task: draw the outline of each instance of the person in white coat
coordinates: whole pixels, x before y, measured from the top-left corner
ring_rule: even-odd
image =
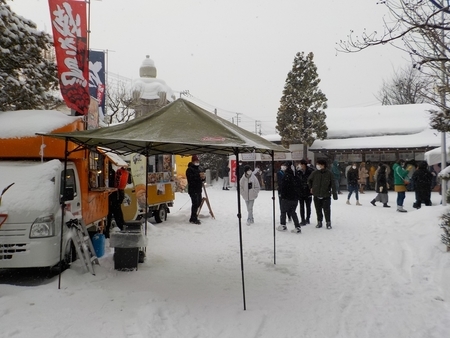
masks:
[[[247,221],[247,225],[254,224],[253,209],[254,201],[258,196],[260,189],[260,185],[258,180],[255,175],[254,175],[250,166],[246,165],[244,168],[244,173],[240,180],[240,193],[246,203],[248,214]]]

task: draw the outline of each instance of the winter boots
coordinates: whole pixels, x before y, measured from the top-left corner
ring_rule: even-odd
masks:
[[[358,206],[362,206],[362,204],[360,204],[359,200],[357,200],[356,205]]]
[[[386,202],[385,204],[384,202],[383,207],[387,208],[391,208],[390,207]]]
[[[346,204],[348,205],[352,205],[351,204],[349,200],[347,200]]]
[[[376,206],[376,201],[374,198],[370,203],[374,206]]]
[[[332,229],[331,224],[331,222],[326,222],[326,228],[328,229]]]
[[[322,228],[322,221],[318,221],[317,226],[316,224],[316,228]]]
[[[403,206],[397,206],[397,211],[399,212],[403,212],[403,213],[408,211],[404,209]]]

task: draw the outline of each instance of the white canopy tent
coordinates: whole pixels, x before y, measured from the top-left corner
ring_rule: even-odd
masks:
[[[443,148],[439,147],[432,150],[425,152],[424,156],[424,160],[431,166],[436,164],[441,163],[442,149]],[[447,161],[450,157],[450,150],[448,147],[447,152]]]

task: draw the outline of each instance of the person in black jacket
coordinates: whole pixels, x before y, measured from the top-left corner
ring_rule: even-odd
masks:
[[[302,159],[299,164],[296,171],[296,175],[298,176],[300,181],[299,194],[300,213],[301,219],[301,225],[310,224],[311,206],[312,200],[312,195],[310,190],[308,186],[308,182],[307,181],[309,177],[314,170],[312,167],[308,167],[308,163],[306,160]],[[305,213],[305,208],[306,210],[306,216]]]
[[[286,222],[286,215],[294,221],[295,228],[294,232],[300,233],[301,231],[300,225],[296,211],[295,212],[298,202],[297,184],[296,180],[295,175],[291,167],[293,162],[288,162],[284,164],[286,168],[282,177],[281,182],[279,182],[279,191],[281,212],[280,219],[280,225],[277,229],[280,231],[287,231]]]
[[[316,165],[317,170],[316,170],[308,177],[308,185],[314,197],[313,196],[318,222],[315,228],[321,228],[322,226],[323,217],[325,216],[326,224],[327,229],[332,229],[331,224],[331,194],[334,200],[338,200],[334,177],[330,170],[327,169],[327,164],[325,160],[319,159]]]
[[[359,171],[357,167],[356,163],[353,163],[347,174],[348,194],[347,200],[346,204],[350,205],[350,198],[353,192],[355,193],[356,203],[356,205],[360,206],[363,204],[360,204],[359,200],[359,196],[358,192],[359,192],[358,186],[359,176]]]
[[[377,170],[375,190],[377,191],[377,195],[370,203],[374,206],[376,206],[376,202],[380,202],[383,203],[383,207],[389,208],[390,206],[386,203],[388,203],[388,190],[390,186],[389,187],[388,179],[386,171],[387,167],[384,164],[380,163],[378,168]]]
[[[188,165],[188,169],[186,171],[186,176],[188,183],[188,192],[192,201],[191,214],[189,222],[195,224],[201,224],[197,216],[198,209],[202,200],[203,179],[200,172],[199,165],[200,165],[198,156],[193,154],[191,161]]]
[[[426,161],[424,161],[419,163],[418,168],[414,172],[411,179],[414,183],[416,200],[412,207],[419,209],[421,208],[421,204],[423,203],[427,206],[432,206],[431,197],[431,190],[433,177],[432,173],[428,169],[428,165]]]

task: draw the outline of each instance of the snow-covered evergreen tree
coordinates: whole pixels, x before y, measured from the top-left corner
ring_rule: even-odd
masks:
[[[312,145],[315,139],[326,139],[328,129],[325,122],[326,116],[324,111],[327,107],[327,99],[325,95],[319,88],[320,79],[318,77],[317,68],[313,61],[314,54],[311,51],[306,57],[304,52],[296,54],[291,71],[288,73],[277,115],[277,124],[276,128],[281,136],[282,143],[286,148],[291,144],[303,144],[303,155],[306,159],[307,151],[307,147]]]
[[[58,81],[55,62],[45,59],[44,52],[48,54],[52,46],[51,36],[44,32],[38,31],[35,23],[15,14],[6,3],[6,0],[0,0],[0,111],[12,110],[52,108],[59,100],[52,95],[52,91],[58,90]]]

